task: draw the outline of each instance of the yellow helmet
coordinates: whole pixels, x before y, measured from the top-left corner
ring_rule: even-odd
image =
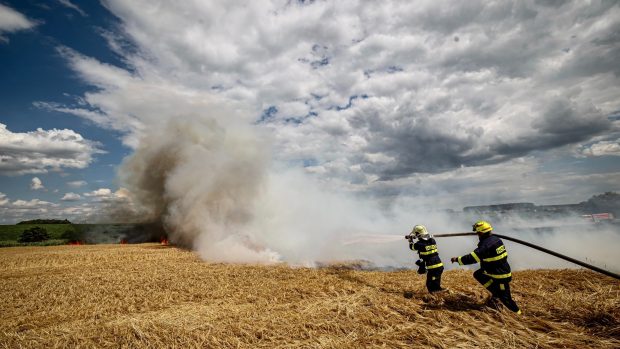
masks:
[[[413,235],[417,238],[420,239],[420,238],[424,239],[428,239],[429,238],[429,234],[425,226],[423,225],[415,225],[411,233]]]
[[[477,221],[473,226],[473,230],[474,232],[483,233],[488,233],[492,231],[494,229],[493,228],[490,223],[489,223],[485,221]]]

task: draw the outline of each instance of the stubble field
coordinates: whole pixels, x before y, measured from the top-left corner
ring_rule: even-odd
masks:
[[[267,266],[216,264],[203,262],[192,252],[156,244],[102,245],[0,248],[0,347],[11,348],[95,347],[126,348],[368,348],[372,347],[405,348],[419,347],[460,348],[486,347],[491,348],[620,348],[620,283],[616,280],[583,270],[544,270],[516,272],[512,285],[514,297],[524,311],[522,316],[486,305],[487,293],[472,278],[471,271],[460,270],[444,272],[443,283],[451,291],[438,296],[430,296],[425,292],[424,279],[413,271],[384,272],[356,270],[353,265],[337,265],[321,268],[292,268],[285,265]],[[411,299],[402,296],[406,291],[414,293]]]

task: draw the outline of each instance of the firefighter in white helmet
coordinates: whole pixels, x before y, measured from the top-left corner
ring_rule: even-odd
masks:
[[[426,287],[430,293],[436,292],[445,290],[441,286],[441,276],[444,269],[442,261],[439,257],[436,243],[432,236],[428,232],[425,226],[421,225],[416,225],[410,234],[406,236],[409,242],[409,248],[417,252],[420,259],[415,263],[419,266],[418,273],[421,274],[427,273]],[[413,238],[419,240],[414,243]]]

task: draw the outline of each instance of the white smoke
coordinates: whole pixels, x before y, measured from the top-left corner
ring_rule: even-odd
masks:
[[[256,129],[218,115],[217,119],[209,117],[188,117],[172,119],[147,127],[134,153],[125,160],[120,172],[121,183],[129,190],[134,208],[131,214],[143,221],[161,222],[167,230],[172,242],[193,248],[206,260],[212,261],[269,263],[282,261],[301,265],[312,265],[316,262],[365,259],[380,265],[402,265],[411,260],[404,237],[396,250],[393,246],[344,246],[343,239],[362,233],[407,233],[416,215],[412,212],[388,213],[371,200],[358,198],[335,190],[329,190],[300,169],[284,169],[271,163],[269,140]],[[117,209],[114,214],[119,219]]]
[[[617,260],[617,252],[620,245],[620,224],[595,224],[583,221],[576,217],[571,219],[569,218],[540,221],[541,226],[554,228],[543,231],[537,231],[533,229],[506,229],[502,234],[520,239],[561,254],[604,269],[620,273],[620,264]],[[504,241],[509,251],[509,261],[513,270],[551,268],[574,268],[578,266],[573,263],[517,243],[509,241]]]
[[[262,263],[285,262],[295,265],[311,266],[324,262],[363,260],[380,267],[412,267],[417,256],[410,250],[404,237],[414,224],[425,224],[433,234],[467,231],[471,223],[461,217],[432,211],[432,202],[397,202],[389,209],[379,206],[375,200],[351,195],[325,185],[299,168],[284,167],[273,164],[270,157],[270,141],[255,128],[223,118],[185,117],[170,120],[148,127],[134,154],[127,158],[121,170],[122,183],[132,192],[133,203],[144,220],[164,223],[172,242],[193,248],[206,261],[245,263]],[[581,221],[535,221],[513,218],[496,232],[516,237],[597,265],[617,270],[614,253],[618,246],[618,233],[612,225],[608,231],[594,231]],[[570,267],[575,265],[520,245],[506,241],[514,270],[530,268]],[[442,259],[448,269],[457,267],[449,264],[449,257],[467,254],[476,247],[477,237],[437,238]],[[549,233],[532,233],[535,226],[564,226]],[[584,241],[597,241],[594,246]],[[588,239],[595,234],[596,240]]]
[[[265,171],[269,163],[265,144],[248,128],[231,122],[225,126],[213,118],[173,118],[167,122],[150,126],[143,136],[137,149],[124,163],[121,172],[122,180],[130,191],[141,215],[152,221],[161,221],[169,232],[172,241],[196,248],[208,259],[217,260],[248,261],[265,259],[264,252],[251,250],[244,241],[253,237],[247,234],[246,228],[253,220],[254,206],[264,180]],[[228,243],[233,236],[239,242],[235,244]]]

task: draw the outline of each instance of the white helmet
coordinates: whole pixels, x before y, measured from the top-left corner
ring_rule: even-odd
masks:
[[[418,239],[428,240],[430,237],[430,235],[427,230],[425,226],[421,225],[415,225],[411,233],[413,235]]]

